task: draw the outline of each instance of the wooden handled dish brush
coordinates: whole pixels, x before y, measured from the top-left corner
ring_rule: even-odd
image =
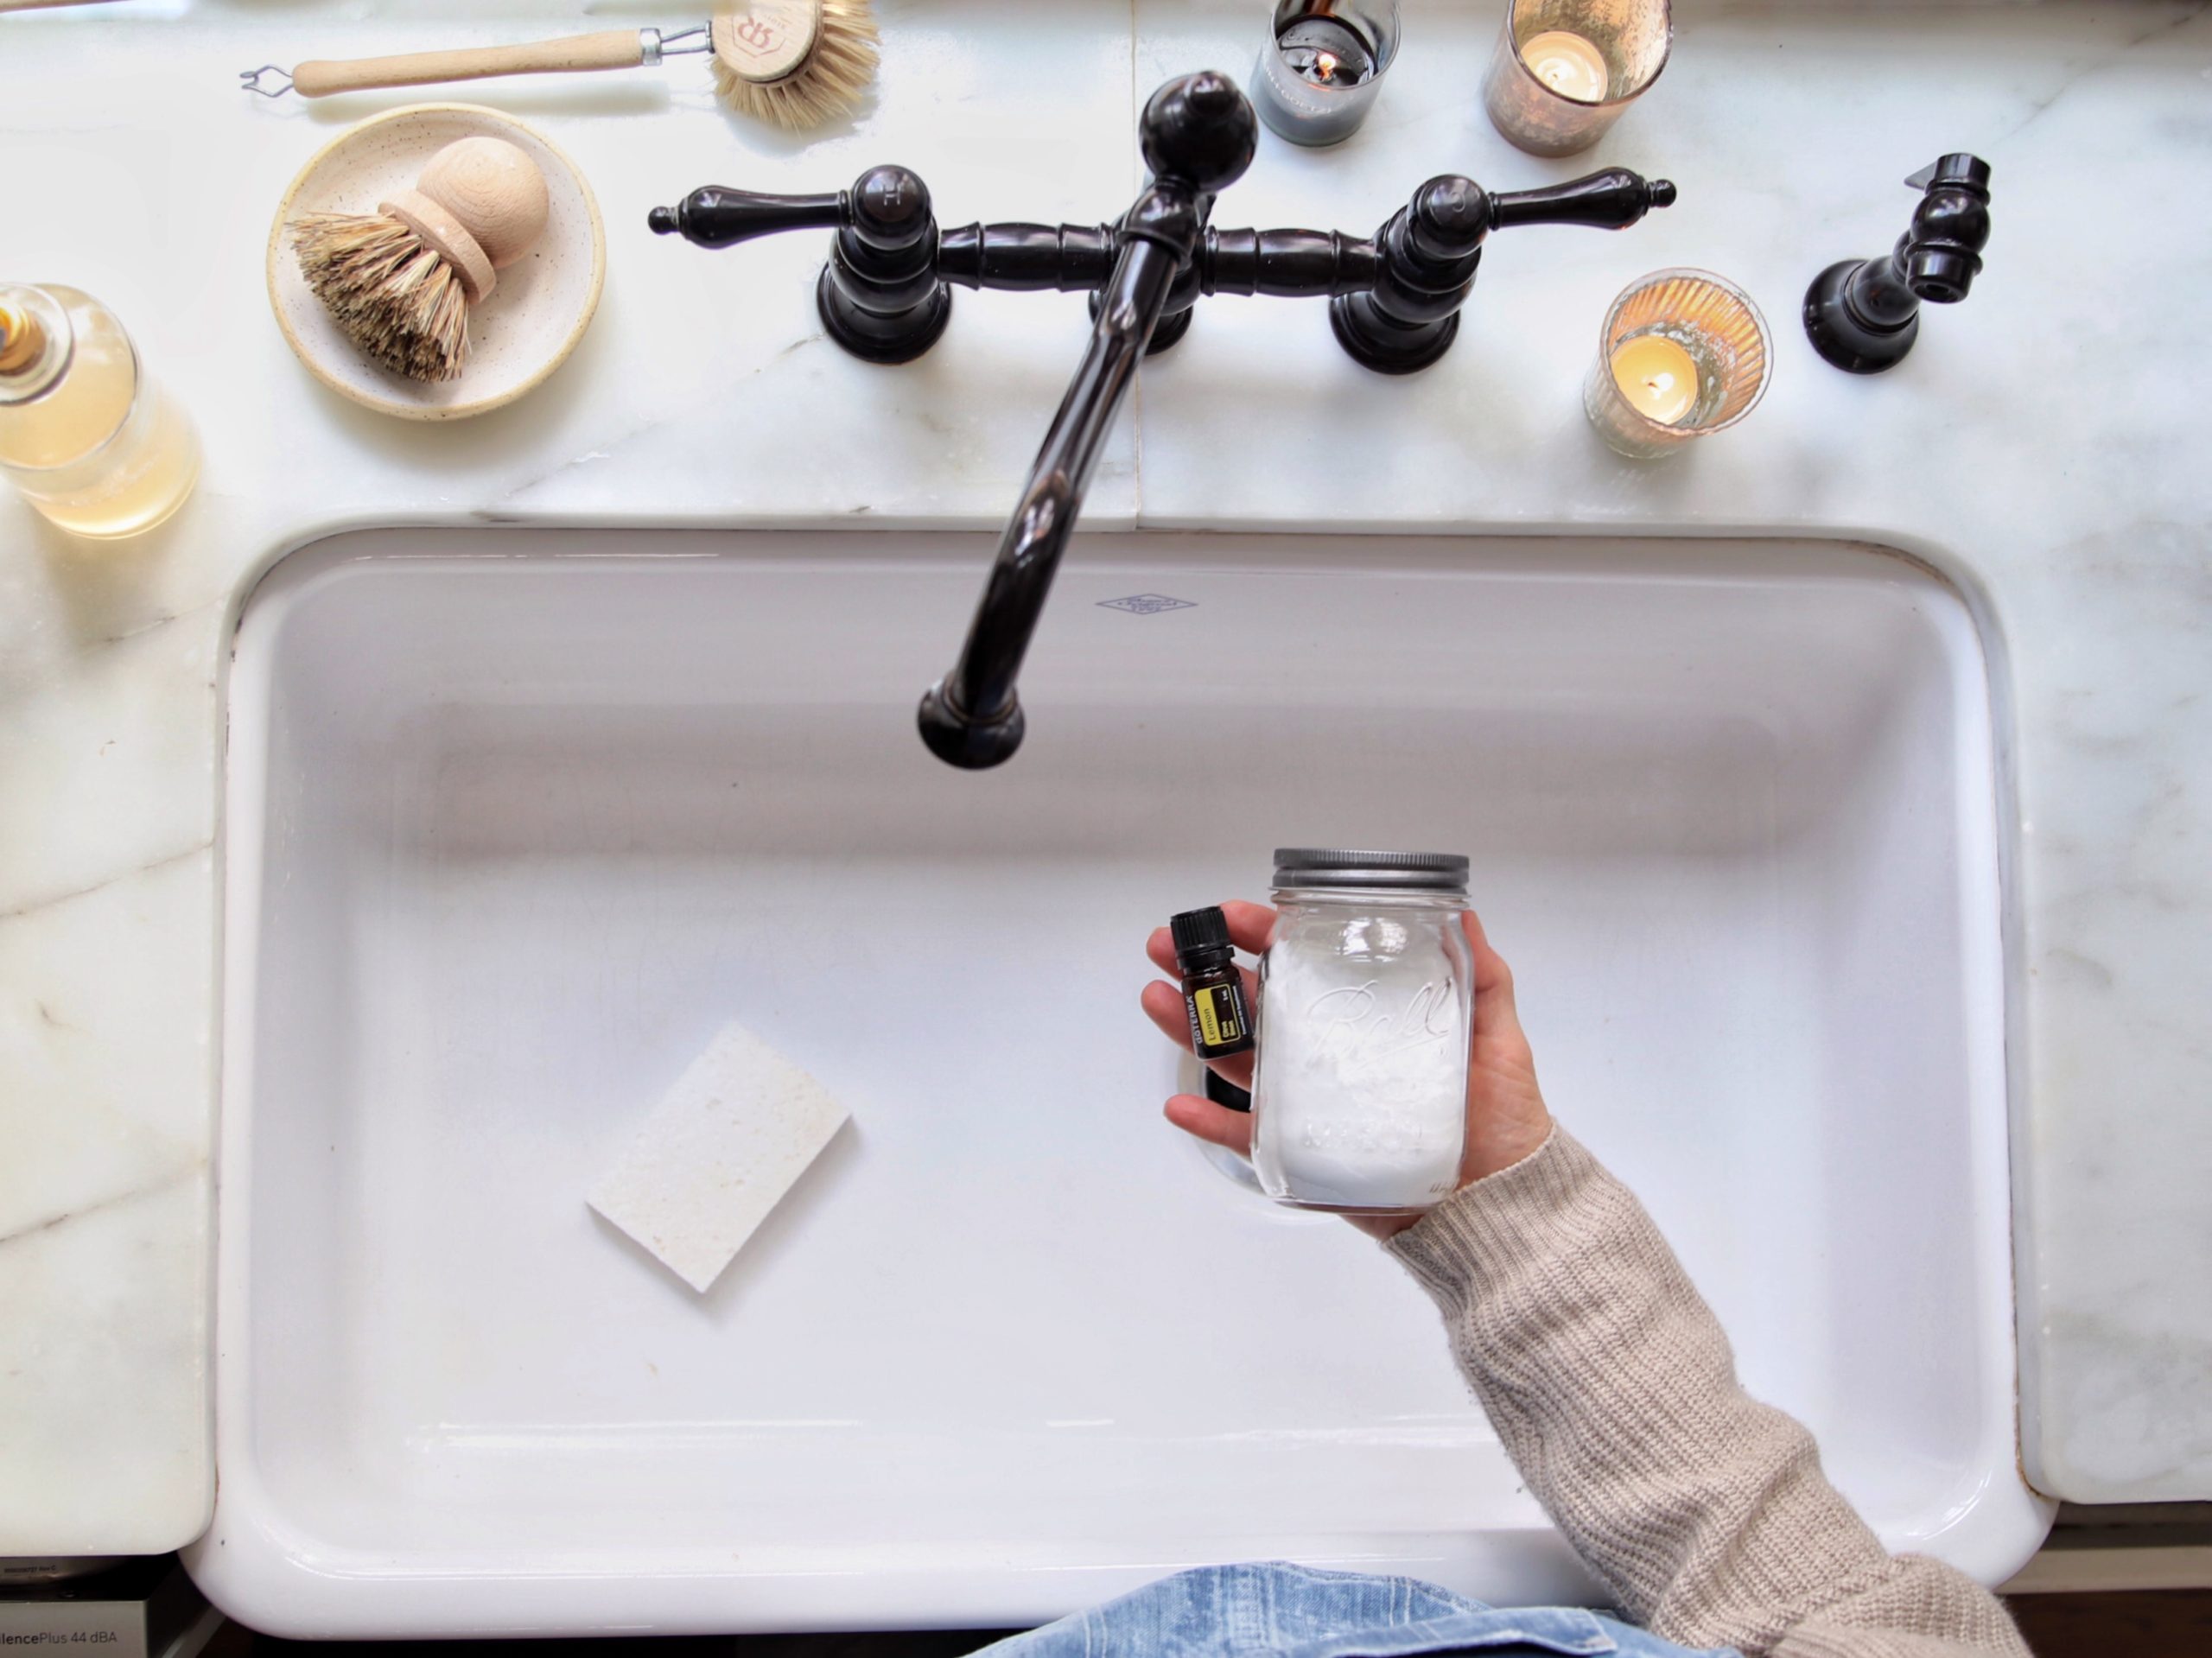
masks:
[[[475,135],[444,146],[425,165],[416,188],[395,191],[373,214],[312,213],[288,225],[303,277],[354,345],[387,369],[417,381],[458,379],[467,359],[468,309],[494,290],[498,271],[524,256],[542,235],[550,212],[547,186],[536,163],[521,148],[503,139]]]
[[[693,28],[667,35],[654,29],[613,30],[516,45],[358,59],[302,61],[289,72],[273,64],[240,73],[243,86],[273,98],[290,91],[311,98],[343,92],[520,75],[658,66],[667,57],[710,52],[716,91],[737,112],[794,130],[814,127],[854,107],[874,77],[878,61],[878,34],[869,0],[751,0]]]

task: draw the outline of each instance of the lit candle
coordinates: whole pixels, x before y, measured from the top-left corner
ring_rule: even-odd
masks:
[[[1698,399],[1698,370],[1690,352],[1672,340],[1655,333],[1626,340],[1612,352],[1610,361],[1613,381],[1630,406],[1652,422],[1664,425],[1675,424],[1689,413]]]
[[[1554,29],[1535,35],[1520,48],[1521,57],[1536,78],[1559,96],[1580,103],[1595,104],[1604,102],[1611,79],[1607,62],[1599,48],[1588,40],[1570,31]]]
[[[1397,0],[1279,0],[1251,91],[1253,103],[1261,119],[1276,134],[1298,144],[1319,146],[1341,142],[1355,132],[1371,108],[1397,47]]]
[[[1583,410],[1605,445],[1630,460],[1652,460],[1741,422],[1758,402],[1768,384],[1770,349],[1765,326],[1751,298],[1725,279],[1705,270],[1672,269],[1653,272],[1623,290],[1609,309],[1583,383]]]
[[[1375,60],[1357,32],[1332,18],[1315,17],[1294,25],[1278,37],[1277,47],[1286,67],[1307,82],[1319,86],[1357,86],[1374,78]]]

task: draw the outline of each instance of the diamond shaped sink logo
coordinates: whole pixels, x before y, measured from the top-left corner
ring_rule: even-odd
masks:
[[[1180,608],[1195,607],[1195,602],[1154,593],[1145,593],[1105,601],[1099,601],[1100,607],[1112,608],[1136,614],[1148,615]]]

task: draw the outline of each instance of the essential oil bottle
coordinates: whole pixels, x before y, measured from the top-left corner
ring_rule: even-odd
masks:
[[[1201,1060],[1217,1060],[1250,1051],[1255,1045],[1242,978],[1234,961],[1234,951],[1224,912],[1217,906],[1173,915],[1171,926],[1194,1051]]]

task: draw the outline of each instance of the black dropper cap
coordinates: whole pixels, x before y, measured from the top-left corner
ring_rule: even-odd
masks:
[[[1193,959],[1213,954],[1226,956],[1234,950],[1225,914],[1218,905],[1174,914],[1169,924],[1179,965],[1189,967],[1206,964]]]

